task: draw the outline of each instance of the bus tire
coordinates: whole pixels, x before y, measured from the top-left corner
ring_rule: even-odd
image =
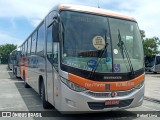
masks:
[[[50,104],[46,101],[45,94],[45,87],[43,82],[42,80],[40,87],[40,96],[42,100],[43,108],[45,109],[49,109],[50,108]]]
[[[15,76],[15,69],[13,65],[12,71],[13,69],[13,73]]]
[[[30,88],[30,87],[27,83],[25,77],[25,73],[23,73],[24,86],[26,88]]]
[[[15,74],[16,78],[18,78],[17,73],[17,67],[15,70]]]

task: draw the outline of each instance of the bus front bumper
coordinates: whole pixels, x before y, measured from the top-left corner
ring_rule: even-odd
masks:
[[[138,107],[138,106],[142,105],[142,104],[144,97],[144,86],[145,88],[144,84],[140,89],[136,89],[135,91],[128,95],[122,97],[106,98],[95,97],[88,95],[84,92],[77,92],[72,90],[65,85],[66,84],[61,83],[61,89],[62,87],[61,96],[61,106],[59,109],[59,111],[63,113],[68,112],[78,112],[82,113],[98,111],[106,111],[117,110],[130,108],[134,107]],[[115,105],[105,105],[105,101],[107,101],[108,100],[119,100],[119,104]]]

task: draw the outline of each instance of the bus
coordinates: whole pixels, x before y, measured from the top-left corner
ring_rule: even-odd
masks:
[[[145,71],[147,72],[151,72],[155,73],[160,72],[160,54],[155,55],[145,56]]]
[[[13,50],[8,56],[8,66],[9,70],[13,70],[14,57],[13,52]]]
[[[145,77],[144,66],[144,58],[142,42],[137,22],[134,18],[116,13],[108,10],[86,6],[65,4],[61,4],[54,7],[23,43],[21,46],[21,51],[22,51],[20,72],[26,88],[31,87],[39,94],[43,102],[43,107],[47,108],[51,105],[61,112],[82,112],[106,111],[124,109],[141,106],[144,96],[144,81]]]
[[[19,68],[20,64],[20,60],[21,52],[19,47],[17,48],[10,53],[8,59],[8,68],[13,71],[13,73],[17,78],[20,77],[20,66]]]
[[[21,52],[19,47],[17,48],[12,52],[14,57],[13,65],[13,69],[11,70],[13,70],[13,74],[18,78],[20,77],[20,60]]]

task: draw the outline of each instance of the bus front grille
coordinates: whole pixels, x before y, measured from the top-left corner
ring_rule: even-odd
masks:
[[[93,97],[100,98],[113,98],[111,96],[111,92],[98,92],[90,91],[86,91],[85,94],[86,94]],[[116,96],[114,97],[121,97],[126,96],[132,93],[136,90],[134,87],[133,89],[124,91],[114,91],[116,92]]]

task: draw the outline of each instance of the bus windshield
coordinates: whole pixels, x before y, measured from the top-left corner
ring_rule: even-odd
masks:
[[[134,70],[138,70],[142,68],[143,68],[143,51],[141,45],[142,47],[140,36],[137,25],[135,22],[105,17],[106,16],[100,16],[91,14],[76,12],[67,11],[63,11],[60,15],[61,16],[62,30],[63,35],[62,33],[63,38],[61,44],[62,53],[61,51],[62,64],[75,68],[81,69],[83,70],[92,71],[95,67],[96,69],[95,73],[96,72],[102,73],[111,72],[125,72],[130,71],[129,65],[127,61],[125,56],[123,57],[120,51],[122,50],[117,46],[117,45],[119,41],[118,38],[118,29],[120,30],[121,34],[122,40],[127,47],[127,50],[129,54],[129,57],[131,60]]]
[[[132,66],[134,71],[142,69],[144,66],[144,57],[143,52],[142,41],[140,35],[140,34],[137,23],[135,22],[124,20],[112,18],[109,18],[109,22],[112,41],[113,55],[113,60],[114,72],[124,72],[131,71],[130,66]],[[122,42],[123,41],[125,48],[119,46],[119,34]],[[130,59],[130,63],[129,63],[127,59]],[[124,54],[126,50],[127,55],[125,54]]]

